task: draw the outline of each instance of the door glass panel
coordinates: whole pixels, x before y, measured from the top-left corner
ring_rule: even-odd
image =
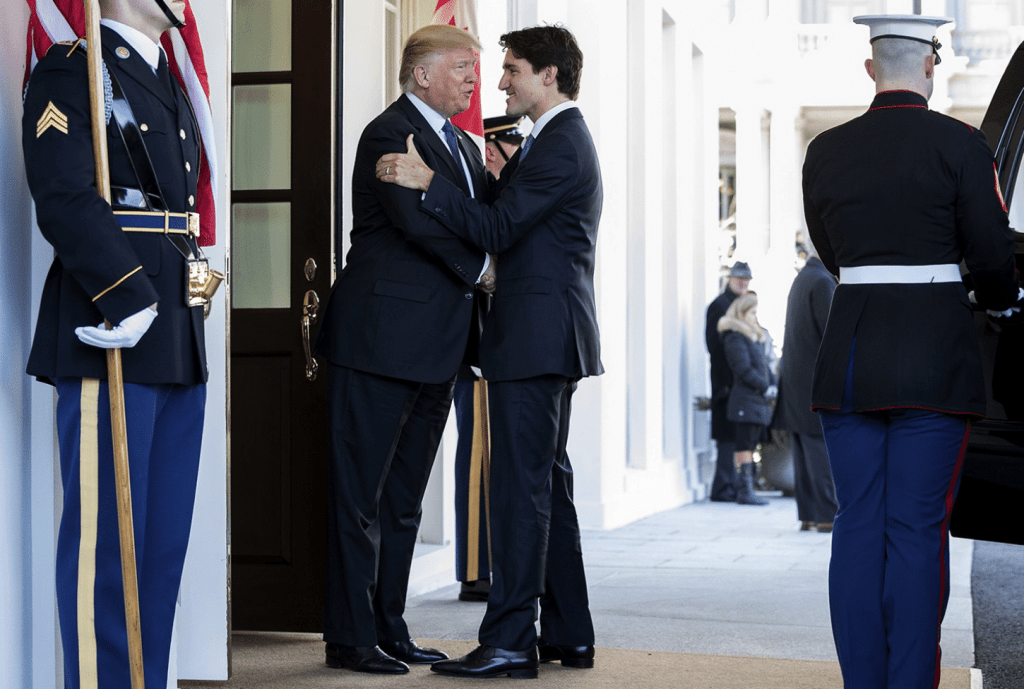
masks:
[[[237,309],[250,308],[289,308],[290,248],[290,203],[249,203],[233,205],[232,250],[232,306]]]
[[[233,172],[233,189],[238,190],[269,189],[289,189],[291,176],[291,86],[287,84],[271,85],[234,86],[232,166]]]
[[[291,0],[233,0],[233,22],[232,52],[233,72],[287,71],[291,69]]]

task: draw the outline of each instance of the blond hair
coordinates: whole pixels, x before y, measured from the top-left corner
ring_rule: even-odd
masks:
[[[452,50],[470,49],[479,52],[482,48],[478,39],[469,32],[450,25],[427,25],[414,32],[409,38],[404,46],[399,74],[399,81],[402,91],[407,93],[413,91],[416,85],[414,68],[421,65],[430,66],[441,53]]]
[[[718,322],[717,327],[718,332],[723,333],[730,330],[737,332],[756,342],[764,342],[767,338],[765,331],[758,322],[754,310],[758,302],[756,292],[749,291],[743,295],[738,297],[731,303],[726,312]]]

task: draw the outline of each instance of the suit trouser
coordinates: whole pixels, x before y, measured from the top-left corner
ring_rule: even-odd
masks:
[[[791,432],[794,479],[794,489],[799,521],[819,523],[829,523],[833,521],[837,508],[835,493],[824,437],[795,432]]]
[[[492,446],[491,493],[492,580],[487,609],[479,631],[480,643],[509,650],[527,650],[537,643],[538,600],[541,635],[547,643],[570,646],[594,645],[594,631],[590,613],[577,515],[573,502],[573,471],[566,452],[572,397],[577,382],[561,376],[548,375],[526,380],[488,382]]]
[[[329,364],[328,411],[330,422],[330,452],[328,492],[328,549],[324,641],[349,646],[374,646],[380,641],[406,641],[411,637],[403,618],[413,552],[421,517],[421,503],[452,401],[453,383],[429,384],[390,378]]]
[[[128,689],[130,682],[108,391],[104,380],[68,378],[57,380],[58,398],[56,416],[64,500],[56,553],[56,584],[66,689]],[[169,655],[175,608],[191,525],[199,463],[206,393],[205,385],[186,386],[125,384],[124,388],[141,630],[146,687],[167,687]]]
[[[839,505],[834,524],[829,580],[832,628],[846,689],[931,689],[938,685],[940,662],[939,634],[949,595],[948,526],[969,434],[969,423],[955,416],[917,409],[898,409],[866,413],[821,412],[821,417]]]
[[[462,366],[457,376],[454,389],[454,400],[458,439],[455,456],[455,513],[456,579],[462,583],[490,579],[490,547],[488,535],[487,491],[490,459],[488,444],[481,435],[486,429],[475,423],[475,414],[479,413],[478,387],[484,382],[475,377],[468,366]]]

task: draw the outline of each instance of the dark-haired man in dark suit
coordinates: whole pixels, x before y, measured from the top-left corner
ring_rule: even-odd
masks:
[[[415,132],[421,153],[461,196],[486,200],[487,185],[480,151],[447,120],[468,107],[477,79],[475,72],[479,43],[471,34],[451,26],[430,25],[414,33],[405,44],[400,73],[403,95],[365,128],[357,148],[353,178],[353,213],[352,246],[331,295],[315,351],[328,361],[330,435],[328,568],[324,633],[328,665],[363,672],[397,674],[408,672],[407,663],[424,663],[446,658],[444,653],[415,644],[403,619],[408,580],[421,514],[421,502],[452,401],[454,379],[470,342],[475,287],[488,261],[483,251],[440,229],[431,234],[426,217],[418,218],[419,193],[377,181],[373,164],[385,152],[403,150],[408,132]]]
[[[597,234],[603,195],[599,164],[594,143],[574,99],[578,95],[583,56],[572,34],[562,27],[535,27],[505,34],[500,41],[506,52],[499,88],[507,92],[507,115],[527,115],[534,124],[530,135],[503,170],[497,185],[498,197],[490,207],[465,198],[450,182],[410,155],[386,155],[377,164],[378,178],[425,192],[421,214],[499,258],[500,283],[484,325],[480,353],[482,373],[489,383],[491,432],[492,585],[487,610],[479,631],[480,647],[460,659],[435,663],[431,669],[443,674],[470,677],[536,677],[539,661],[558,660],[571,667],[593,667],[594,631],[590,615],[577,515],[573,502],[573,472],[566,451],[572,395],[581,377],[602,374],[593,280]],[[539,602],[541,639],[536,635]]]

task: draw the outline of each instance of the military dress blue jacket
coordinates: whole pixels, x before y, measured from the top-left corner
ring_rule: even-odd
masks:
[[[78,326],[96,326],[105,319],[114,324],[156,302],[159,315],[135,347],[121,350],[124,382],[147,384],[197,384],[207,379],[202,306],[186,307],[186,260],[164,234],[126,233],[115,219],[112,208],[96,191],[88,90],[87,61],[81,50],[72,52],[71,45],[55,44],[35,67],[27,88],[23,117],[23,145],[27,177],[42,235],[54,246],[55,257],[45,282],[27,372],[47,382],[60,377],[106,378],[106,351],[82,343],[73,332]],[[105,26],[101,30],[103,58],[109,72],[117,79],[137,119],[168,210],[176,212],[194,211],[199,171],[200,139],[195,119],[181,89],[175,84],[173,93],[157,78],[149,64],[115,31]],[[111,186],[137,189],[139,184],[113,118],[108,118],[107,135]]]

